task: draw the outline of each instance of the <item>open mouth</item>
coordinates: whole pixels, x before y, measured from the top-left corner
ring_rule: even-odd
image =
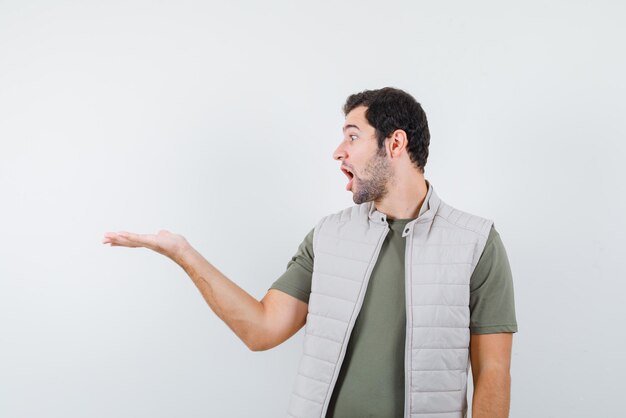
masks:
[[[349,181],[346,186],[346,190],[350,191],[353,183],[354,175],[349,169],[345,167],[340,167],[341,171],[348,177]]]
[[[352,172],[348,169],[343,167],[341,167],[341,171],[343,171],[346,176],[350,179],[352,179],[354,176]]]

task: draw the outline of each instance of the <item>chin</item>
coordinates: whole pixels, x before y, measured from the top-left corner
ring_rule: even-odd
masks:
[[[365,203],[369,200],[365,199],[360,199],[358,195],[353,193],[353,202],[356,204],[360,204]]]

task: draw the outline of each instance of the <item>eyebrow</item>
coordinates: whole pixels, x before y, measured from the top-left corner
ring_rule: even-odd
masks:
[[[343,130],[344,132],[349,128],[355,128],[360,131],[359,127],[356,125],[350,124],[343,126]]]

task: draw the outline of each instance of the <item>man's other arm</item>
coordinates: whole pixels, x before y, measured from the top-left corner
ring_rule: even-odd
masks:
[[[498,232],[492,227],[486,245],[470,281],[470,327],[471,331],[470,344],[470,357],[474,386],[473,404],[472,409],[474,418],[501,418],[509,415],[511,377],[510,373],[512,334],[517,331],[512,274],[505,248]]]
[[[512,333],[496,333],[492,334],[470,335],[470,358],[474,387],[472,407],[472,418],[505,418],[509,416],[511,379],[510,372],[512,341]]]

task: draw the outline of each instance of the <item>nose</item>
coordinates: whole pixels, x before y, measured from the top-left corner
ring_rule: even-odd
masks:
[[[333,153],[333,159],[341,161],[342,160],[346,159],[347,155],[347,153],[343,147],[343,142],[342,142]]]

